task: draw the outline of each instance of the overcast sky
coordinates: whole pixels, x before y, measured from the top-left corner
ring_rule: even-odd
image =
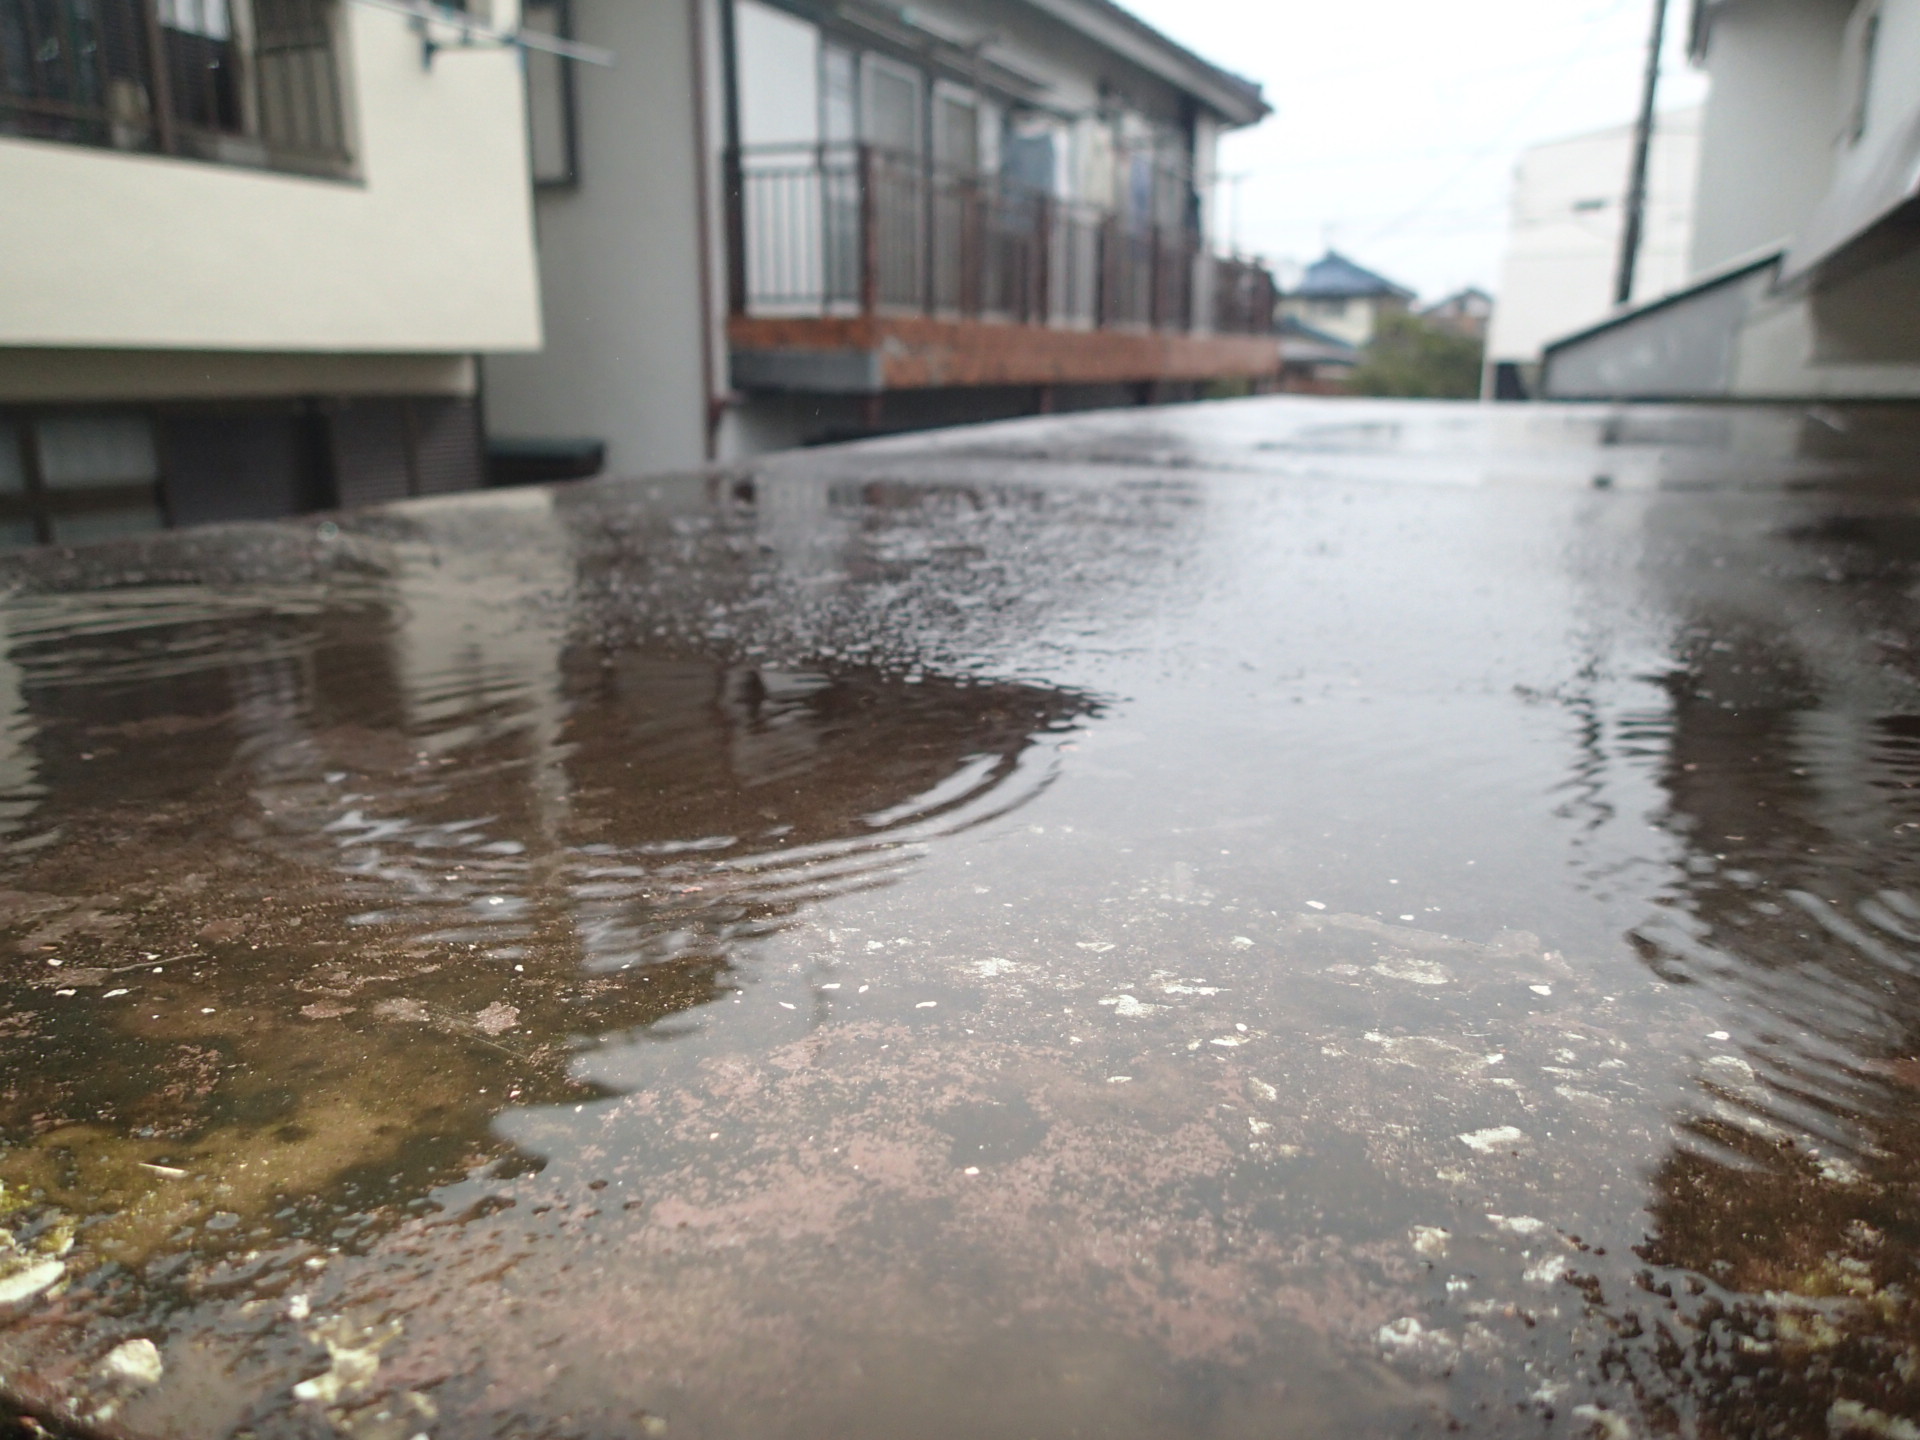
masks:
[[[1637,105],[1653,0],[1361,0],[1122,0],[1141,17],[1215,63],[1260,82],[1277,113],[1257,128],[1228,137],[1221,150],[1222,171],[1246,174],[1237,187],[1240,248],[1275,261],[1309,262],[1331,244],[1432,300],[1470,283],[1495,290],[1503,248],[1508,188],[1516,154],[1530,144],[1631,120]],[[1660,104],[1669,109],[1698,101],[1705,84],[1684,58],[1687,0],[1671,0]],[[1222,185],[1222,229],[1230,224],[1232,185]]]

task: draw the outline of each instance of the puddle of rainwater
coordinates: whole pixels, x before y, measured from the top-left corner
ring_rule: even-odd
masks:
[[[16,562],[0,674],[0,1174],[0,1374],[15,1402],[48,1420],[129,1435],[826,1435],[1887,1434],[1920,1408],[1916,1311],[1920,758],[1909,500],[1882,458],[1774,453],[1759,470],[1818,477],[1812,490],[1743,481],[1734,418],[1658,411],[1606,428],[1532,417],[1520,440],[1470,413],[1263,404],[1157,415],[1153,464],[1089,464],[1083,430],[1124,452],[1126,418],[780,460],[748,482],[689,479],[477,498],[315,526],[255,527]],[[1565,481],[1602,449],[1633,451],[1648,486],[1508,482],[1530,464]]]

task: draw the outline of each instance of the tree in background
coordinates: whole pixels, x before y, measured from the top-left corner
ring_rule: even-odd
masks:
[[[1390,311],[1382,314],[1362,362],[1352,374],[1348,389],[1355,394],[1388,397],[1466,399],[1479,396],[1484,343],[1411,313]]]

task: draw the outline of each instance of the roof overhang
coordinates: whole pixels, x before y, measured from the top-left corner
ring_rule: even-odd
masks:
[[[991,37],[981,42],[945,31],[900,6],[841,0],[830,5],[811,5],[783,0],[786,7],[808,18],[829,17],[862,36],[941,67],[951,73],[990,84],[1009,95],[1028,102],[1043,103],[1053,87],[1048,81],[1019,67],[1005,56],[989,53]]]
[[[1258,84],[1227,72],[1184,48],[1109,0],[1021,0],[1029,8],[1043,14],[1195,98],[1229,126],[1252,125],[1272,113]]]
[[[1253,124],[1272,113],[1259,85],[1212,65],[1107,0],[1015,0],[1192,97],[1231,128]],[[963,33],[895,0],[774,0],[780,7],[816,22],[831,20],[908,55],[914,55],[956,74],[988,83],[1022,101],[1046,108],[1053,84],[1022,67],[992,33]]]

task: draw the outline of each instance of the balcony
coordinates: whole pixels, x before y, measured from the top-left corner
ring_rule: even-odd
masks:
[[[856,394],[951,386],[1090,384],[1268,378],[1278,373],[1273,280],[1258,264],[1207,257],[1186,226],[1132,225],[1111,211],[1011,185],[995,176],[942,171],[912,157],[852,144],[748,147],[729,156],[730,343],[735,384],[745,388]]]
[[[0,134],[313,174],[345,174],[349,167],[342,103],[334,57],[337,14],[332,0],[0,0]]]

